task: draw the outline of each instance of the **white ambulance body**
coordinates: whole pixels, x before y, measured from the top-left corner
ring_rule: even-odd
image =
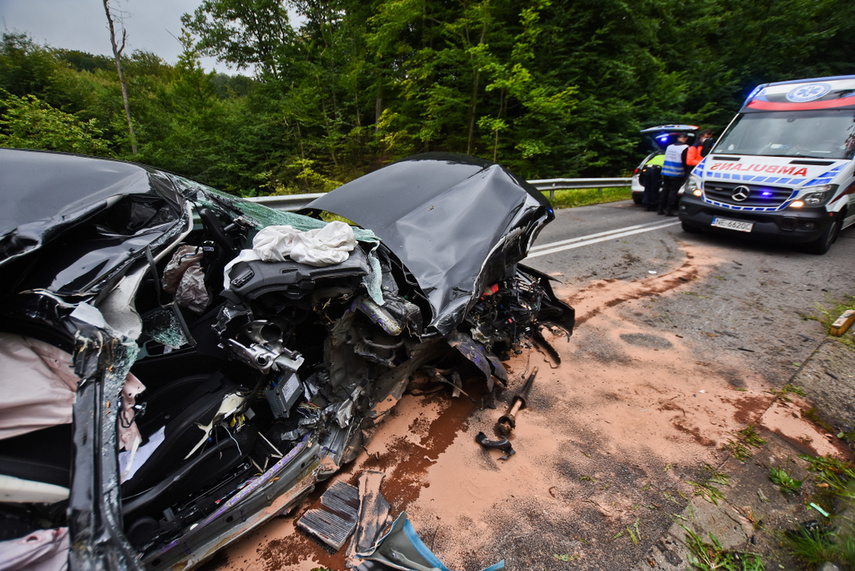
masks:
[[[755,89],[705,159],[692,171],[681,199],[679,215],[685,231],[709,230],[781,242],[806,244],[809,251],[823,255],[835,240],[840,230],[855,222],[855,75],[765,84]]]

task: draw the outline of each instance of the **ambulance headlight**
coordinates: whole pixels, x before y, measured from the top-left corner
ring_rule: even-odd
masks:
[[[802,189],[802,195],[800,199],[804,204],[806,206],[820,206],[826,204],[830,198],[834,195],[838,187],[836,184],[826,184],[807,187]]]
[[[694,196],[698,197],[702,196],[701,183],[700,178],[691,174],[686,184],[686,191]]]

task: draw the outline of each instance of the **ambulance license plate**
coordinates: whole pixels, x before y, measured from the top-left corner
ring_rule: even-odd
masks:
[[[744,232],[751,232],[753,227],[753,223],[722,218],[714,217],[711,226]]]

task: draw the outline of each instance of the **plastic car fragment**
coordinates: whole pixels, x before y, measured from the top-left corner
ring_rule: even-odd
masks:
[[[390,531],[378,541],[376,545],[368,553],[358,555],[368,561],[376,562],[401,571],[451,571],[427,547],[418,536],[407,516],[406,512],[402,512],[395,521]],[[505,568],[503,560],[481,571],[498,571]]]

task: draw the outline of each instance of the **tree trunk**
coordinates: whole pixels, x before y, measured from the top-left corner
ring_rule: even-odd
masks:
[[[378,91],[375,100],[375,132],[379,132],[380,128],[380,118],[382,114],[383,109],[383,105],[382,84],[378,89]]]
[[[475,121],[478,99],[478,92],[480,80],[480,71],[476,71],[473,78],[472,91],[470,101],[470,106],[468,114],[468,126],[467,147],[466,154],[471,154],[474,140],[475,128]]]
[[[117,45],[114,24],[108,4],[108,0],[103,0],[103,3],[108,22],[113,53],[116,64],[121,86],[125,114],[128,126],[132,154],[136,155],[138,151],[137,147],[137,143],[133,128],[129,103],[127,84],[125,79],[121,62],[121,54],[125,48],[126,36],[126,30],[122,29],[122,44],[120,49]]]
[[[471,154],[474,141],[477,106],[478,102],[478,93],[480,85],[480,70],[477,66],[475,61],[471,61],[475,70],[473,79],[468,121],[467,149],[466,154]],[[481,28],[481,32],[478,45],[483,44],[486,38],[487,26],[485,23]]]

